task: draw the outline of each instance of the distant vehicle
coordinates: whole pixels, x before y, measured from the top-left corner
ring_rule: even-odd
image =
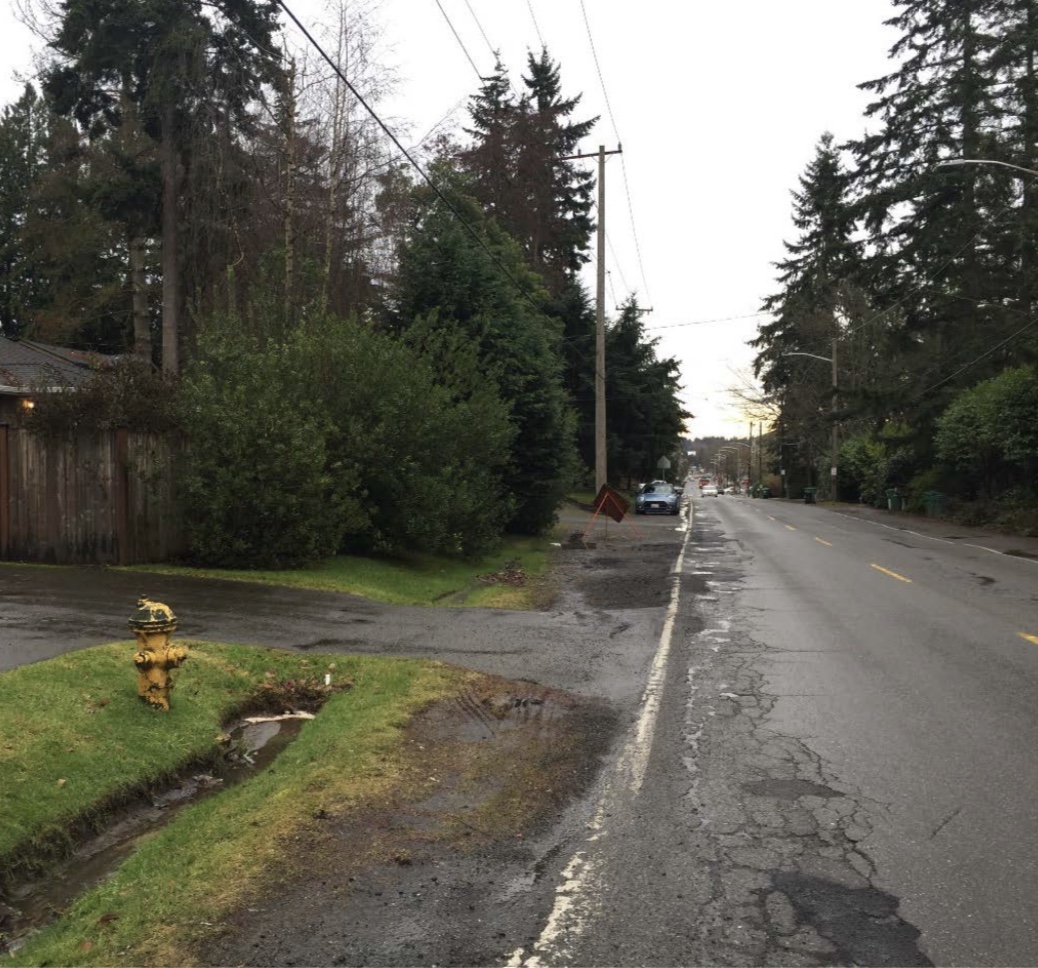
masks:
[[[736,495],[740,494],[740,488],[735,485],[730,485],[724,489],[724,494],[729,495]]]
[[[680,511],[680,492],[667,482],[653,482],[643,486],[635,498],[635,514],[663,513],[677,515]]]
[[[701,497],[713,496],[715,497],[719,496],[719,490],[717,486],[711,483],[702,486],[701,491]]]
[[[711,483],[711,479],[707,477],[701,477],[698,482],[700,487],[703,487]]]

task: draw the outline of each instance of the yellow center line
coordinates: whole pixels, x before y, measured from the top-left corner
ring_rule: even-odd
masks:
[[[875,563],[871,563],[869,566],[889,576],[906,583],[912,583],[912,580],[887,569]]]
[[[784,526],[789,530],[793,531],[797,530],[797,528],[788,524]]]
[[[834,546],[831,543],[825,540],[815,536],[815,541],[820,543],[826,546],[830,547]]]
[[[1018,636],[1034,644],[1038,645],[1038,636],[1037,636],[1022,632],[1018,632]]]

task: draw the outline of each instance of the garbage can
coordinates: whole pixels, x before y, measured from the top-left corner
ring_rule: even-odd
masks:
[[[903,497],[897,489],[887,489],[886,494],[888,505],[888,511],[899,512],[903,510]]]
[[[816,502],[817,487],[805,487],[803,490],[803,499],[805,504],[815,504]]]
[[[923,493],[922,497],[926,516],[931,517],[943,517],[945,512],[946,503],[946,499],[943,493],[936,491],[928,491]]]

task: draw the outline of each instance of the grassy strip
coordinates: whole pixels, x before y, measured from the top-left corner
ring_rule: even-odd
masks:
[[[389,603],[408,605],[460,605],[523,609],[537,605],[536,586],[499,586],[479,581],[480,577],[499,573],[508,562],[519,560],[527,576],[536,579],[546,571],[550,538],[506,537],[500,552],[476,562],[450,558],[415,554],[398,559],[337,556],[303,569],[262,571],[199,568],[165,565],[131,566],[125,570],[248,581],[328,591],[346,592]]]
[[[52,843],[56,832],[90,815],[100,820],[97,809],[215,753],[217,736],[226,718],[273,682],[322,676],[332,663],[334,680],[353,679],[353,689],[333,694],[317,718],[305,724],[297,740],[281,754],[275,765],[240,785],[186,808],[165,828],[144,841],[113,878],[81,897],[68,915],[31,940],[6,962],[13,965],[188,964],[191,943],[293,864],[296,839],[319,823],[315,818],[333,818],[387,794],[399,780],[405,759],[400,747],[403,727],[418,708],[461,689],[467,673],[436,663],[366,657],[300,655],[198,642],[181,672],[170,713],[153,712],[137,699],[129,645],[111,645],[77,652],[0,675],[0,775],[6,777],[0,795],[0,870],[28,843]]]

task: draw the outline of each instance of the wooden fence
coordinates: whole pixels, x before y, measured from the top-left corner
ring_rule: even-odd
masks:
[[[167,437],[122,430],[58,441],[19,427],[0,425],[0,559],[67,564],[131,564],[166,560],[183,550],[183,533],[173,494],[172,473],[177,446]]]

